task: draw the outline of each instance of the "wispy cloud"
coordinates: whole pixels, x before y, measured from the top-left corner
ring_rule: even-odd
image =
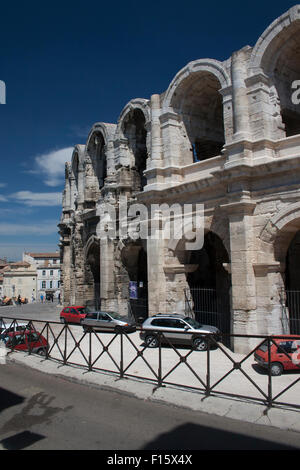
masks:
[[[64,180],[65,163],[71,160],[73,150],[73,146],[61,149],[52,151],[39,155],[35,157],[35,167],[32,172],[41,175],[46,185],[52,187],[58,186],[63,184]]]
[[[29,191],[18,191],[18,192],[11,194],[9,197],[17,202],[21,202],[30,207],[35,206],[60,206],[62,203],[62,196],[61,192],[37,193]]]

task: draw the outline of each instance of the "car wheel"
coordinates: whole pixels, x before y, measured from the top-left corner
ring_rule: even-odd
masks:
[[[60,318],[60,322],[64,324],[66,323],[66,322],[65,318],[61,317]]]
[[[193,341],[193,347],[198,351],[203,351],[207,350],[207,340],[203,338],[195,338]]]
[[[159,342],[157,337],[154,335],[149,335],[145,338],[145,342],[147,346],[151,348],[155,348],[158,347]]]
[[[271,375],[274,376],[280,376],[282,374],[283,370],[283,366],[279,363],[272,363],[270,367]]]
[[[116,334],[120,334],[122,331],[122,327],[118,326],[117,325],[114,329],[114,331]]]
[[[41,356],[45,356],[46,354],[46,353],[45,349],[41,348],[37,351],[37,354]]]

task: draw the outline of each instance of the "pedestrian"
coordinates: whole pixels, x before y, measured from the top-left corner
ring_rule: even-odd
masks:
[[[21,306],[21,297],[19,293],[17,300],[18,305]]]

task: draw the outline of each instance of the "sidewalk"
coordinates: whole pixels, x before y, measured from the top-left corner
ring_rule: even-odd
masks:
[[[46,360],[40,357],[21,353],[11,353],[6,358],[7,362],[16,362],[51,375],[87,385],[120,392],[132,395],[140,399],[169,404],[176,407],[184,407],[193,410],[252,423],[279,428],[283,430],[289,430],[300,432],[300,424],[299,415],[300,411],[289,409],[275,408],[267,409],[264,405],[244,399],[224,398],[212,396],[206,398],[204,394],[193,391],[186,391],[174,386],[169,385],[165,387],[156,388],[155,385],[137,378],[127,378],[121,379],[108,373],[100,372],[91,372],[75,366],[65,366],[49,359]]]

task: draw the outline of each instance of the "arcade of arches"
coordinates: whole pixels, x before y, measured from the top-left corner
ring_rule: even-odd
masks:
[[[300,5],[295,5],[272,22],[252,46],[245,46],[222,62],[214,59],[198,59],[189,63],[179,71],[164,92],[150,97],[132,99],[121,111],[117,123],[94,123],[85,143],[76,145],[70,162],[66,162],[62,214],[59,225],[62,268],[62,290],[64,304],[92,303],[97,307],[118,311],[125,316],[130,311],[137,316],[176,312],[192,314],[202,322],[216,324],[226,334],[239,334],[226,343],[239,352],[249,351],[254,344],[250,336],[260,334],[300,333],[300,104],[292,101],[292,84],[300,78]],[[149,215],[148,224],[152,222],[151,206],[164,204],[180,206],[202,204],[204,208],[204,242],[201,249],[187,251],[184,238],[174,241],[160,236],[144,239],[130,239],[124,224],[124,199],[128,210],[135,202],[146,208]],[[115,218],[106,220],[115,223],[115,237],[99,237],[100,212],[108,203],[114,211]],[[141,213],[137,211],[127,219],[139,228],[142,224]]]

